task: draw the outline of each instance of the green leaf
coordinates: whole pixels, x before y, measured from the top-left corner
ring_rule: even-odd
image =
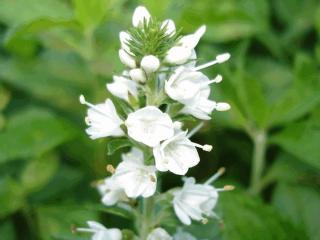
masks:
[[[41,0],[40,4],[38,0],[17,0],[13,1],[9,0],[2,0],[0,4],[0,21],[1,21],[9,25],[17,26],[17,25],[31,21],[42,17],[46,17],[54,19],[70,19],[72,16],[72,11],[64,1],[56,0]]]
[[[205,22],[207,26],[207,32],[204,38],[215,42],[221,42],[240,39],[243,38],[250,37],[265,31],[268,27],[269,5],[267,1],[263,0],[252,1],[248,0],[240,0],[236,1],[230,0],[223,1],[215,0],[206,0],[204,1],[194,1],[184,5],[184,9],[182,17],[182,25],[186,31],[194,31],[196,27],[200,26]]]
[[[74,203],[73,204],[69,204],[61,203],[63,204],[51,205],[45,205],[37,207],[37,213],[36,215],[38,220],[41,239],[45,240],[58,239],[81,239],[82,236],[86,240],[92,235],[87,233],[85,234],[72,234],[71,229],[73,226],[80,227],[86,227],[86,221],[91,220],[97,219],[97,212],[86,209],[85,206]]]
[[[291,84],[287,86],[287,90],[283,92],[282,97],[280,98],[273,104],[269,119],[269,126],[273,126],[283,124],[295,120],[304,115],[314,108],[320,101],[320,94],[319,96],[320,85],[319,76],[315,62],[311,58],[304,55],[298,55],[295,60],[294,73],[294,79]]]
[[[0,163],[21,158],[27,158],[41,155],[73,137],[75,133],[74,127],[69,123],[46,110],[38,108],[29,108],[17,113],[10,118],[9,119],[6,129],[0,133]]]
[[[6,221],[1,223],[0,228],[0,236],[7,240],[14,240],[16,239],[14,225],[12,221],[10,220],[6,220]]]
[[[10,177],[3,177],[5,178],[0,178],[0,206],[1,204],[0,213],[0,218],[2,218],[12,213],[13,213],[19,209],[24,205],[24,198],[25,196],[22,188],[20,184],[16,181]]]
[[[87,209],[90,210],[100,211],[103,212],[118,216],[127,219],[133,219],[133,213],[127,209],[122,208],[117,206],[107,206],[101,205],[95,204],[97,205],[88,206]]]
[[[83,26],[86,31],[91,31],[95,29],[100,23],[102,21],[106,14],[108,9],[108,5],[114,1],[100,0],[92,0],[88,1],[84,0],[73,0],[73,2],[75,10],[75,16],[78,22]]]
[[[22,186],[27,193],[28,191],[28,193],[37,191],[43,187],[48,183],[55,173],[58,167],[59,161],[57,160],[59,160],[57,156],[53,154],[48,154],[41,157],[28,162],[26,167],[23,171],[21,177],[21,182]]]
[[[119,138],[115,139],[111,139],[111,140],[107,142],[107,154],[110,155],[111,155],[116,151],[122,148],[131,146],[133,144],[126,138]]]
[[[320,235],[319,223],[320,209],[320,195],[318,191],[309,187],[305,187],[297,185],[281,184],[280,182],[277,186],[272,199],[273,204],[278,210],[280,214],[293,222],[297,226],[304,228],[306,231],[310,240],[318,240]]]
[[[74,99],[78,99],[80,93],[84,93],[89,90],[92,85],[88,79],[92,79],[92,75],[89,71],[87,66],[73,55],[69,53],[65,53],[49,51],[47,50],[38,55],[36,59],[28,60],[23,60],[14,58],[4,59],[0,58],[0,76],[2,81],[30,95],[34,98],[44,101],[50,105],[62,108],[66,111],[73,113],[83,107]]]
[[[320,152],[316,150],[319,148],[320,136],[320,126],[319,128],[320,111],[314,113],[310,119],[306,121],[302,121],[289,124],[281,131],[271,136],[270,141],[278,145],[288,152],[309,165],[320,169],[320,161],[319,163],[320,156]]]

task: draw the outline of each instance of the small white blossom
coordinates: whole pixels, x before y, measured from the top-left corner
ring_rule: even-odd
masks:
[[[202,73],[197,71],[193,71],[182,66],[175,70],[175,71],[169,79],[169,80],[165,82],[165,90],[169,97],[173,99],[182,103],[186,103],[188,100],[192,100],[198,93],[202,88],[204,88],[210,84],[210,81],[208,77]]]
[[[172,237],[162,228],[156,228],[147,236],[147,240],[172,240]]]
[[[126,195],[124,191],[118,184],[114,179],[113,177],[108,177],[103,180],[103,182],[99,183],[97,187],[99,191],[102,196],[102,203],[106,205],[107,206],[111,206],[115,204],[120,201],[126,201],[127,199]]]
[[[91,239],[94,240],[121,240],[122,238],[122,234],[120,230],[116,228],[112,228],[108,229],[106,227],[99,223],[94,221],[87,221],[89,228],[77,228],[76,231],[81,232],[88,232],[93,234]]]
[[[172,121],[169,115],[163,112],[154,106],[148,106],[129,114],[125,124],[128,130],[128,135],[132,138],[137,141],[145,144],[151,147],[157,146],[160,142],[169,138],[174,135],[174,126]]]
[[[177,216],[183,224],[190,225],[192,220],[201,221],[205,221],[207,217],[217,217],[213,210],[216,205],[218,198],[218,192],[223,191],[232,190],[234,186],[226,186],[221,189],[217,189],[210,185],[214,181],[224,172],[224,168],[222,168],[207,181],[203,184],[197,184],[194,178],[184,178],[185,183],[183,187],[173,192],[174,197],[173,202],[174,210]]]
[[[121,62],[125,65],[130,68],[134,68],[136,67],[136,63],[134,58],[130,55],[123,49],[120,49],[119,52],[119,57]]]
[[[89,126],[86,130],[86,132],[90,137],[91,139],[95,139],[104,137],[113,136],[123,136],[124,134],[120,126],[123,122],[117,114],[115,107],[112,101],[108,99],[103,103],[98,104],[94,105],[86,101],[82,94],[80,97],[80,103],[88,106],[89,108],[87,113],[86,122]]]
[[[145,83],[146,81],[146,76],[144,71],[140,68],[134,68],[136,69],[131,69],[129,72],[129,74],[132,80],[136,81],[134,82]]]
[[[138,6],[135,10],[133,14],[132,21],[132,25],[135,27],[139,27],[145,20],[148,23],[150,20],[151,16],[148,10],[143,6]]]
[[[129,94],[136,98],[137,98],[138,94],[138,92],[137,87],[138,89],[138,84],[135,82],[125,77],[121,76],[113,76],[113,82],[111,83],[106,84],[107,89],[111,92],[111,94],[124,100],[129,101]]]
[[[194,143],[189,140],[187,136],[187,132],[181,132],[181,131],[171,138],[164,141],[157,146],[153,148],[153,153],[155,158],[156,168],[160,171],[170,171],[175,174],[181,175],[185,175],[189,168],[196,166],[200,160],[196,147],[199,147],[205,150],[210,150],[213,148],[209,145],[202,146],[198,144]]]
[[[158,70],[159,66],[160,66],[160,62],[158,58],[152,55],[147,55],[149,56],[144,56],[141,61],[141,64],[140,64],[142,68],[147,73],[152,73]]]
[[[176,29],[174,21],[170,19],[168,19],[164,21],[163,22],[161,26],[161,28],[162,30],[165,26],[166,28],[166,33],[169,37],[170,36],[176,33]]]
[[[137,148],[133,148],[130,152],[121,156],[123,160],[117,167],[113,176],[118,185],[123,188],[127,196],[131,198],[137,198],[138,196],[149,197],[155,193],[157,180],[155,172],[156,170],[154,166],[150,166],[144,165],[143,153]]]

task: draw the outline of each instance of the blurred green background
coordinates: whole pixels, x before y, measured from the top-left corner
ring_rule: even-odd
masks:
[[[227,167],[227,173],[217,182],[218,187],[226,183],[237,185],[235,191],[222,194],[216,212],[223,220],[223,224],[213,220],[206,224],[196,224],[186,229],[199,239],[253,240],[320,239],[320,67],[320,0],[184,0],[139,1],[119,0],[0,0],[0,240],[90,239],[88,235],[73,235],[70,230],[71,225],[84,226],[86,220],[99,220],[109,227],[113,226],[128,228],[132,227],[127,215],[114,208],[101,208],[99,195],[90,183],[107,176],[105,164],[118,162],[121,153],[117,152],[111,157],[107,155],[106,140],[91,141],[85,134],[84,118],[86,109],[78,103],[78,96],[83,93],[91,102],[100,102],[109,96],[104,85],[112,80],[112,75],[123,70],[118,57],[119,42],[118,33],[130,27],[133,8],[143,3],[157,19],[172,18],[184,33],[192,32],[202,24],[207,24],[207,32],[197,49],[200,63],[214,59],[215,55],[226,51],[231,53],[232,59],[221,66],[208,69],[206,73],[212,77],[219,72],[224,76],[224,81],[218,86],[213,86],[212,97],[217,100],[230,102],[232,108],[228,113],[214,113],[212,118],[195,138],[195,142],[212,144],[215,150],[210,153],[201,153],[201,163],[188,173],[202,182],[222,166]],[[167,174],[163,182],[165,188],[182,185],[180,178]]]

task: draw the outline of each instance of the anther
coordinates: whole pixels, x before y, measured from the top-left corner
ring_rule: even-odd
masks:
[[[106,166],[106,169],[109,173],[114,174],[115,172],[115,167],[114,169],[113,165],[109,164]]]

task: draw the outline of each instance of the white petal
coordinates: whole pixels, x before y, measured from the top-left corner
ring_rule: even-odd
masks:
[[[205,32],[206,31],[206,27],[203,25],[199,29],[198,28],[194,34],[190,34],[185,36],[180,39],[179,44],[184,47],[186,48],[193,49],[196,47],[199,41]]]
[[[134,27],[138,27],[140,25],[145,21],[148,23],[150,20],[151,16],[148,10],[143,6],[138,6],[135,10],[133,14],[132,21],[132,23]]]
[[[95,221],[87,221],[88,226],[92,229],[95,230],[106,230],[106,228],[101,224]]]
[[[168,63],[177,65],[184,64],[189,59],[192,54],[192,50],[188,48],[180,46],[177,46],[173,47],[168,51],[164,60]]]
[[[174,205],[174,209],[175,213],[181,222],[186,225],[190,225],[191,224],[191,220],[189,216],[182,210],[179,204],[174,202],[173,205]]]
[[[130,34],[126,33],[128,32],[121,31],[119,34],[120,41],[121,45],[121,48],[125,50],[128,53],[132,55],[134,54],[130,51],[129,42],[132,38],[131,38]]]
[[[157,107],[152,106],[148,106],[129,114],[125,124],[128,130],[128,135],[132,138],[137,141],[145,144],[151,147],[157,146],[161,141],[169,138],[173,136],[174,132],[174,128],[173,123],[169,115],[160,111]]]
[[[167,27],[166,28],[166,34],[169,36],[175,34],[176,30],[175,24],[173,20],[169,19],[168,19],[164,21],[163,22],[161,26],[161,28]]]
[[[137,98],[138,92],[137,87],[138,89],[138,84],[135,82],[124,77],[120,76],[114,76],[113,79],[114,80],[113,83],[106,84],[107,89],[109,90],[111,94],[124,100],[129,101],[129,93],[133,96]]]
[[[119,56],[120,60],[122,63],[130,68],[134,68],[136,67],[136,63],[134,58],[130,55],[123,49],[120,49],[119,52]]]
[[[152,55],[147,55],[149,56],[144,56],[142,60],[141,61],[141,66],[143,70],[147,73],[152,73],[158,70],[159,66],[160,66],[160,62],[158,58]]]
[[[144,83],[146,80],[145,72],[140,68],[134,68],[136,69],[131,69],[129,72],[129,74],[132,80],[140,83]]]

